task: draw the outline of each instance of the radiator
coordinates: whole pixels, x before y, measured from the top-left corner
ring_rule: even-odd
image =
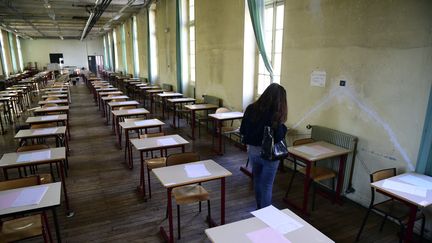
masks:
[[[309,125],[306,127],[311,129],[311,138],[317,141],[325,141],[330,143],[347,149],[352,150],[352,152],[348,154],[345,169],[344,181],[343,186],[343,194],[354,192],[352,185],[352,177],[354,166],[358,138],[354,136],[340,131],[325,127],[313,125]],[[335,158],[331,160],[322,161],[317,164],[317,166],[326,166],[334,169],[332,170],[338,171],[339,163],[339,158]]]

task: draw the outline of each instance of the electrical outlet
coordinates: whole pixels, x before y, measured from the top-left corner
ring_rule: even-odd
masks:
[[[338,85],[343,86],[347,85],[346,84],[346,81],[344,80],[340,80],[340,84]]]

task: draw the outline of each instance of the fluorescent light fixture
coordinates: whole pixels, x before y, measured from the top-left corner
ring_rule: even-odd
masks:
[[[64,37],[63,36],[59,36],[60,39],[63,40],[64,40]]]
[[[52,6],[48,3],[45,3],[44,6],[45,8],[50,9],[51,7]]]
[[[117,21],[115,20],[117,20],[123,15],[119,14],[115,16],[114,15],[113,20]]]

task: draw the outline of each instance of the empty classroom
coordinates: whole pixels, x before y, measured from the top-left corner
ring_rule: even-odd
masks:
[[[0,0],[0,242],[211,242],[215,243],[322,242],[432,242],[432,55],[432,2],[428,0],[118,0]]]

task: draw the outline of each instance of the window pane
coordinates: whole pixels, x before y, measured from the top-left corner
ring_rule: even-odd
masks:
[[[189,51],[191,55],[195,55],[195,41],[191,41],[190,44]]]
[[[195,57],[196,56],[192,55],[190,57],[190,65],[191,69],[195,67]]]
[[[283,34],[283,30],[277,30],[275,34],[275,47],[274,52],[277,53],[281,53],[282,51]]]
[[[275,58],[274,60],[273,67],[275,76],[276,75],[280,75],[281,71],[281,59],[282,55],[280,54],[275,54],[274,57]]]
[[[191,81],[195,81],[195,68],[191,68],[190,71],[191,69],[190,77]]]
[[[266,8],[264,14],[264,27],[265,31],[271,31],[273,24],[273,9],[271,6],[270,8]]]
[[[277,5],[276,22],[276,29],[283,29],[284,12],[284,5],[279,5],[278,7]]]
[[[189,21],[191,21],[195,20],[194,11],[194,7],[192,4],[189,9]]]
[[[266,74],[268,73],[266,68],[262,59],[262,56],[260,55],[258,56],[259,60],[259,68],[258,73],[261,74]]]
[[[278,76],[274,75],[273,78],[273,82],[279,84],[280,84],[280,76]]]
[[[195,39],[195,28],[194,26],[190,26],[189,29],[189,37],[190,41],[194,41]]]
[[[267,87],[268,86],[270,85],[270,76],[266,75],[259,75],[258,78],[258,94],[262,94]]]

